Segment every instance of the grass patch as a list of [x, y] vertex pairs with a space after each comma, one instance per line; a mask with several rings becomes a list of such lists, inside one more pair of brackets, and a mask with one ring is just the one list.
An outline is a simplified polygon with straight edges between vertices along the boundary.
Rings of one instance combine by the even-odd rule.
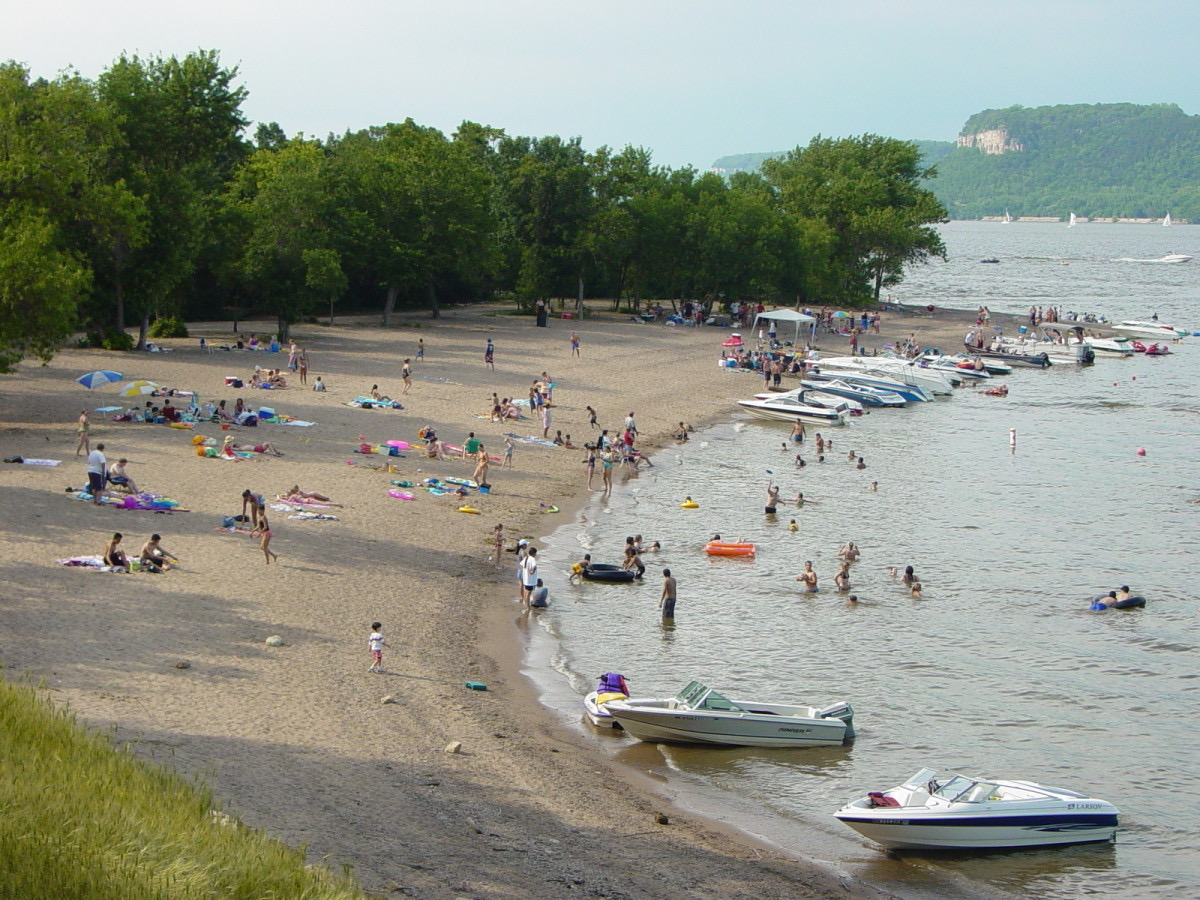
[[126, 750], [117, 749], [107, 737], [77, 725], [71, 713], [57, 707], [30, 686], [0, 681], [0, 899], [54, 898], [58, 900], [162, 900], [166, 898], [232, 898], [236, 900], [360, 900], [364, 896], [354, 879], [319, 867], [306, 867], [303, 854], [215, 810], [210, 791], [170, 771], [139, 761]]

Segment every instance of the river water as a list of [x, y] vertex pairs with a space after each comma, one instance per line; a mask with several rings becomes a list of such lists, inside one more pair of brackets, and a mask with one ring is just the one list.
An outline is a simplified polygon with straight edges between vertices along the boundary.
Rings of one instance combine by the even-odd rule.
[[[780, 448], [789, 426], [744, 418], [731, 401], [758, 391], [757, 377], [730, 374], [730, 416], [656, 456], [656, 467], [620, 482], [607, 502], [595, 494], [577, 519], [548, 536], [541, 558], [553, 604], [536, 618], [526, 670], [542, 684], [544, 701], [572, 723], [580, 718], [579, 700], [602, 671], [623, 671], [637, 696], [669, 696], [696, 677], [733, 696], [826, 705], [843, 698], [854, 704], [858, 739], [845, 747], [806, 750], [706, 749], [639, 744], [621, 733], [594, 735], [597, 745], [697, 798], [695, 807], [794, 850], [833, 861], [851, 874], [909, 897], [1007, 894], [1058, 899], [1096, 893], [1133, 897], [1200, 896], [1199, 668], [1195, 604], [1200, 536], [1200, 337], [1191, 337], [1166, 358], [1105, 359], [1090, 367], [1016, 371], [1006, 400], [964, 389], [948, 400], [873, 413], [825, 434], [835, 442], [819, 465], [809, 439], [803, 471]], [[1200, 251], [1200, 227], [962, 223], [943, 226], [950, 259], [915, 271], [894, 295], [906, 302], [1019, 313], [1034, 303], [1139, 320], [1151, 316], [1200, 331], [1200, 261], [1176, 265], [1114, 260]], [[890, 788], [926, 764], [975, 775], [1043, 781], [1103, 797], [1123, 810], [1117, 843], [997, 854], [886, 856], [829, 815], [865, 790]], [[663, 542], [641, 585], [568, 585], [565, 570], [583, 552], [617, 563], [626, 534]], [[1149, 599], [1145, 610], [1090, 612], [1089, 599], [1124, 583]], [[757, 559], [710, 559], [701, 549], [714, 532], [758, 543]], [[838, 548], [849, 539], [864, 551], [851, 575], [857, 606], [833, 588]], [[675, 625], [664, 625], [656, 611], [662, 566], [669, 566], [680, 583]], [[781, 507], [773, 522], [762, 513], [769, 478], [812, 502]], [[923, 598], [911, 598], [888, 570], [912, 564], [924, 585]], [[794, 577], [812, 559], [822, 590], [801, 596]], [[845, 458], [851, 449], [864, 455], [868, 468], [860, 471]], [[697, 511], [678, 507], [687, 494], [700, 502]]]

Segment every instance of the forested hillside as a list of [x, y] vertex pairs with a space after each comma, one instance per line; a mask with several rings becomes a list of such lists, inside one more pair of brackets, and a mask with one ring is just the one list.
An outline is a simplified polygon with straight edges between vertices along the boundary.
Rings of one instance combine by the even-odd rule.
[[974, 218], [1002, 214], [1007, 207], [1014, 216], [1061, 216], [1160, 218], [1169, 210], [1176, 219], [1200, 220], [1200, 117], [1186, 115], [1177, 105], [1096, 104], [986, 110], [971, 117], [961, 130], [963, 135], [1006, 131], [1008, 140], [1022, 149], [989, 155], [974, 147], [957, 147], [938, 163], [938, 177], [930, 185], [954, 218]]
[[[1083, 104], [981, 111], [968, 119], [959, 135], [974, 138], [973, 147], [942, 141], [915, 141], [925, 166], [936, 165], [937, 177], [927, 184], [953, 217], [968, 219], [1003, 215], [1006, 209], [1014, 216], [1067, 218], [1071, 212], [1087, 218], [1160, 218], [1170, 211], [1174, 219], [1200, 221], [1200, 116], [1190, 116], [1173, 104]], [[719, 158], [712, 167], [719, 172], [754, 171], [765, 161], [782, 153], [749, 153]]]

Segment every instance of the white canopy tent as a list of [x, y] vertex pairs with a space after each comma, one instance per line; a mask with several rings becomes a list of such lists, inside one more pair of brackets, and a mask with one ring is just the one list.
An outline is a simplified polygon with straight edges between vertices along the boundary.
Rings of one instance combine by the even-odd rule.
[[779, 309], [761, 312], [757, 315], [753, 326], [756, 331], [760, 320], [772, 320], [785, 323], [794, 323], [795, 329], [794, 345], [799, 346], [799, 333], [802, 327], [810, 331], [815, 327], [815, 318], [790, 309]]

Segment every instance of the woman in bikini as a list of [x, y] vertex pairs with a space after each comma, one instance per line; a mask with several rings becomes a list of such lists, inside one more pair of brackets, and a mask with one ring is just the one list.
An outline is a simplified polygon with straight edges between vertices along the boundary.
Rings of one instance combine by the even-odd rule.
[[261, 537], [260, 548], [264, 553], [266, 564], [270, 564], [273, 559], [278, 560], [278, 554], [268, 548], [273, 534], [269, 524], [265, 510], [259, 510], [259, 524], [257, 530], [251, 534], [257, 534]]

